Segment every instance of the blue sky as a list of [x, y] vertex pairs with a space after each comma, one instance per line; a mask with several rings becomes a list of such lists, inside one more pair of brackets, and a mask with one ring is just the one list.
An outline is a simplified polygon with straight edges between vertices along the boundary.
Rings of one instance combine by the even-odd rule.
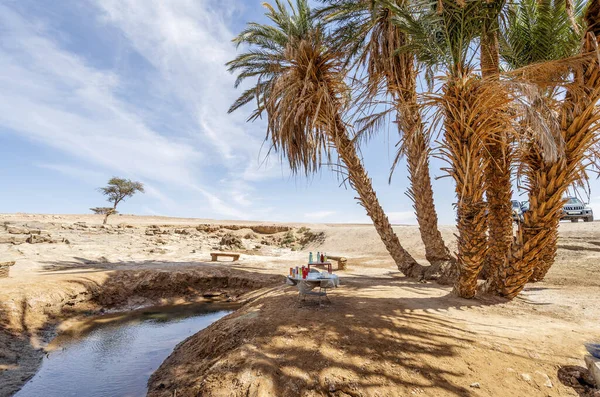
[[[223, 65], [237, 53], [230, 39], [249, 21], [263, 21], [261, 0], [67, 0], [52, 2], [41, 0], [5, 0], [0, 3], [0, 133], [3, 145], [0, 168], [4, 194], [0, 195], [0, 212], [87, 213], [91, 207], [104, 205], [103, 197], [95, 190], [115, 174], [145, 182], [147, 194], [135, 196], [119, 206], [122, 213], [210, 218], [311, 222], [369, 222], [368, 217], [354, 199], [356, 193], [343, 187], [335, 174], [327, 169], [311, 178], [291, 176], [287, 167], [277, 156], [266, 157], [268, 147], [263, 145], [265, 122], [246, 123], [250, 108], [228, 115], [226, 110], [240, 92], [233, 88], [234, 79]], [[405, 195], [407, 184], [405, 165], [400, 163], [391, 186], [387, 182], [397, 137], [393, 126], [383, 131], [362, 150], [365, 164], [384, 208], [393, 223], [415, 223], [411, 203]], [[434, 180], [435, 197], [441, 224], [453, 224], [454, 189], [450, 179]], [[432, 161], [432, 176], [443, 176], [438, 159]]]

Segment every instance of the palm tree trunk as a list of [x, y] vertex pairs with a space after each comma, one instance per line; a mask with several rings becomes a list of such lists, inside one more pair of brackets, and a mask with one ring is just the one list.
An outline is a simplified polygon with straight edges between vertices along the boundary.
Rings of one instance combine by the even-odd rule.
[[[501, 281], [500, 276], [501, 269], [507, 266], [513, 239], [512, 216], [512, 209], [511, 200], [512, 196], [511, 173], [511, 150], [508, 129], [491, 135], [486, 145], [489, 162], [485, 175], [486, 193], [489, 213], [488, 218], [488, 253], [485, 265], [485, 272], [493, 291]], [[485, 22], [481, 40], [481, 63], [482, 75], [485, 80], [497, 81], [499, 77], [499, 52], [497, 32], [497, 14], [493, 13]]]
[[524, 234], [524, 244], [519, 253], [518, 258], [512, 265], [512, 272], [500, 294], [510, 298], [515, 297], [524, 287], [527, 282], [542, 280], [554, 262], [558, 237], [558, 226], [564, 202], [563, 197], [567, 190], [585, 170], [584, 161], [591, 146], [598, 141], [598, 125], [600, 114], [596, 104], [600, 99], [600, 66], [595, 52], [600, 34], [600, 0], [591, 0], [586, 15], [587, 28], [582, 54], [591, 54], [588, 61], [575, 74], [575, 85], [566, 92], [561, 120], [561, 133], [565, 150], [564, 156], [551, 163], [547, 163], [531, 161], [531, 171], [530, 208], [525, 217]]
[[532, 274], [538, 269], [546, 268], [547, 264], [553, 262], [556, 251], [556, 243], [558, 235], [557, 229], [564, 202], [563, 195], [569, 185], [567, 180], [565, 159], [549, 164], [539, 164], [539, 168], [534, 172], [529, 173], [528, 178], [533, 178], [528, 182], [534, 187], [530, 191], [530, 209], [526, 213], [522, 230], [523, 234], [523, 243], [515, 252], [515, 259], [509, 262], [507, 267], [500, 275], [503, 279], [498, 291], [499, 295], [512, 299], [521, 292], [525, 285], [534, 278]]
[[[417, 98], [415, 60], [413, 55], [405, 54], [392, 56], [390, 60], [393, 66], [389, 68], [395, 74], [388, 77], [388, 91], [392, 94], [396, 101], [398, 129], [401, 137], [401, 151], [406, 154], [410, 186], [406, 195], [412, 200], [421, 236], [425, 249], [425, 255], [431, 266], [422, 269], [423, 273], [416, 275], [419, 279], [427, 279], [436, 278], [441, 282], [448, 282], [457, 263], [446, 246], [438, 227], [438, 218], [434, 200], [430, 174], [429, 159], [429, 144], [423, 123]], [[405, 35], [394, 27], [393, 31], [397, 38], [392, 53], [401, 45], [405, 45], [407, 41]]]
[[464, 298], [473, 298], [477, 290], [477, 279], [483, 265], [487, 250], [486, 231], [487, 227], [486, 216], [486, 205], [484, 201], [484, 176], [487, 160], [483, 153], [483, 141], [479, 133], [486, 132], [485, 123], [487, 117], [479, 107], [485, 102], [480, 83], [473, 77], [466, 76], [457, 78], [451, 77], [444, 86], [441, 106], [444, 112], [445, 133], [441, 151], [451, 167], [446, 171], [453, 177], [458, 201], [457, 205], [458, 251], [457, 255], [459, 276], [455, 284], [455, 293]]
[[407, 161], [410, 186], [407, 194], [413, 202], [422, 241], [425, 247], [425, 254], [428, 261], [434, 266], [438, 266], [451, 260], [451, 256], [438, 228], [438, 218], [434, 202], [429, 165], [429, 146], [425, 135], [422, 121], [419, 113], [415, 92], [405, 94], [403, 112], [399, 111], [399, 129], [404, 130], [403, 142]]
[[336, 119], [336, 132], [333, 138], [338, 152], [347, 170], [350, 184], [359, 195], [358, 199], [367, 212], [367, 215], [371, 218], [376, 229], [386, 248], [394, 260], [399, 270], [410, 277], [413, 271], [421, 266], [402, 246], [378, 200], [375, 192], [372, 187], [372, 183], [357, 154], [354, 142], [348, 138], [345, 125], [339, 116]]

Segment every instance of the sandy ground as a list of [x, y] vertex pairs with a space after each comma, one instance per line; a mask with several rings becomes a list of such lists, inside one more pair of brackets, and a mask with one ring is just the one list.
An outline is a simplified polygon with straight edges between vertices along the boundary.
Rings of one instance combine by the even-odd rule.
[[[363, 225], [281, 225], [250, 222], [124, 216], [112, 217], [108, 228], [101, 227], [101, 217], [90, 215], [38, 215], [14, 214], [0, 216], [0, 261], [16, 260], [9, 277], [0, 280], [0, 396], [11, 394], [33, 374], [47, 343], [64, 320], [108, 309], [124, 309], [151, 304], [169, 304], [215, 296], [232, 300], [250, 298], [245, 306], [182, 343], [151, 379], [150, 395], [176, 395], [237, 396], [393, 396], [416, 395], [530, 396], [595, 395], [568, 376], [574, 367], [583, 366], [584, 342], [600, 339], [600, 223], [561, 224], [558, 259], [545, 281], [528, 287], [520, 297], [511, 302], [487, 299], [465, 300], [451, 296], [449, 287], [406, 280], [396, 269], [372, 227]], [[294, 288], [282, 286], [281, 275], [306, 260], [309, 251], [322, 251], [349, 257], [349, 269], [338, 273], [344, 284], [332, 293], [331, 304], [320, 306], [314, 302], [299, 302]], [[395, 228], [404, 246], [426, 265], [417, 227], [400, 226]], [[209, 252], [219, 249], [242, 252], [240, 262], [209, 264]], [[237, 236], [241, 247], [221, 246], [223, 236]], [[453, 227], [442, 227], [443, 235], [453, 249]]]

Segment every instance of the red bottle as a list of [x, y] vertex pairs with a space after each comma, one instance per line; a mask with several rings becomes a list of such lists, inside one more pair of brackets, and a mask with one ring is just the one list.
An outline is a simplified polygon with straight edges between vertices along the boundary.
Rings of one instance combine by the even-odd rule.
[[320, 260], [321, 263], [324, 263], [325, 259], [324, 261], [324, 255], [325, 254], [321, 253]]

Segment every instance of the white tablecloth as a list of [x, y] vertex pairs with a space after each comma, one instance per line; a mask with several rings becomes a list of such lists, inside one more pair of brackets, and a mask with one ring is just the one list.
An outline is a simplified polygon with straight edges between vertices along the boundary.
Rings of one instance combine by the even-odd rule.
[[324, 288], [333, 288], [338, 287], [340, 282], [338, 276], [334, 274], [326, 274], [311, 272], [313, 273], [309, 273], [306, 279], [298, 278], [294, 278], [289, 275], [286, 279], [286, 284], [291, 285], [297, 285], [301, 283], [304, 284], [303, 286], [308, 289], [312, 289], [317, 287]]

